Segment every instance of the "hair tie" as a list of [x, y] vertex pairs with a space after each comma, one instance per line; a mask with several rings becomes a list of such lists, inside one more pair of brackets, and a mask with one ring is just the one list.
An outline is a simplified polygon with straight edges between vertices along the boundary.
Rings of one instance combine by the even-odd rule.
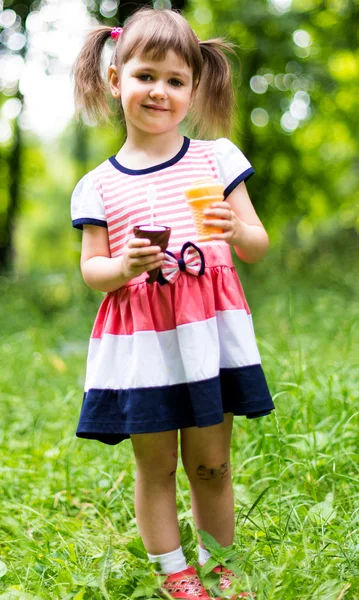
[[121, 27], [114, 27], [111, 32], [111, 36], [116, 42], [121, 35], [123, 31], [123, 28]]

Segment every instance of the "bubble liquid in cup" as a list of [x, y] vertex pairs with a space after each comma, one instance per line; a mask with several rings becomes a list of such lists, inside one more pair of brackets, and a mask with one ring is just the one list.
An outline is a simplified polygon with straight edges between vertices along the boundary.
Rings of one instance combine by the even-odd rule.
[[[166, 226], [152, 225], [138, 225], [133, 228], [133, 233], [136, 238], [146, 239], [150, 239], [152, 246], [160, 246], [162, 251], [165, 252], [167, 248], [171, 232], [171, 228]], [[156, 268], [148, 272], [149, 277], [147, 278], [146, 282], [151, 284], [155, 282], [159, 274], [160, 268]]]
[[197, 241], [206, 241], [211, 239], [211, 234], [215, 234], [224, 233], [221, 228], [212, 226], [204, 225], [202, 220], [212, 220], [217, 218], [203, 215], [203, 211], [210, 207], [212, 203], [224, 201], [224, 184], [216, 181], [211, 177], [205, 177], [200, 179], [193, 181], [192, 185], [184, 190], [184, 194], [187, 202], [190, 208], [197, 234]]

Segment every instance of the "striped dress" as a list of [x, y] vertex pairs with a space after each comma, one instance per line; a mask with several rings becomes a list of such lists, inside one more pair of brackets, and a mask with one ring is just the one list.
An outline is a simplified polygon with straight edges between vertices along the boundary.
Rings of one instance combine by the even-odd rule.
[[225, 198], [254, 172], [249, 162], [238, 148], [225, 138], [214, 141], [189, 140], [185, 137], [180, 152], [169, 161], [146, 169], [134, 170], [124, 167], [113, 156], [85, 176], [75, 188], [72, 198], [72, 226], [81, 229], [85, 223], [107, 228], [111, 257], [120, 256], [136, 225], [151, 223], [151, 210], [146, 197], [149, 184], [155, 184], [157, 195], [154, 211], [155, 225], [171, 226], [171, 235], [164, 267], [156, 283], [146, 284], [146, 272], [133, 279], [116, 291], [108, 293], [100, 306], [90, 339], [84, 395], [77, 436], [115, 444], [135, 433], [159, 432], [194, 426], [202, 427], [221, 423], [225, 412], [252, 418], [269, 414], [274, 407], [261, 366], [249, 308], [232, 261], [230, 247], [224, 242], [198, 242], [191, 214], [183, 194], [183, 189], [190, 186], [194, 180], [208, 176], [225, 183]]

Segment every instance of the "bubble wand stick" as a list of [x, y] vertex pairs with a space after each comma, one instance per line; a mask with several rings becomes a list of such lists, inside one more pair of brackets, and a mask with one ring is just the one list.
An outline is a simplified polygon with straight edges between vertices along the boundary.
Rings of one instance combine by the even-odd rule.
[[150, 221], [152, 228], [154, 225], [154, 208], [156, 201], [156, 195], [157, 197], [156, 190], [156, 186], [153, 184], [149, 184], [147, 191], [147, 200], [150, 206], [151, 212], [151, 221]]

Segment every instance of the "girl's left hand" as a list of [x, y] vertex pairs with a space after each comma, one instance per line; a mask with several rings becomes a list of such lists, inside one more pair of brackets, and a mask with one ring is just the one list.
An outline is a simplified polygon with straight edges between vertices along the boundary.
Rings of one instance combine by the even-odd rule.
[[[232, 245], [237, 236], [236, 235], [238, 227], [238, 218], [232, 210], [228, 202], [223, 201], [221, 202], [212, 204], [210, 209], [206, 209], [203, 213], [205, 218], [204, 217], [203, 223], [208, 226], [218, 227], [222, 229], [224, 233], [218, 234], [212, 234], [210, 239], [217, 240], [223, 240]], [[206, 217], [211, 217], [211, 219], [206, 219]]]

